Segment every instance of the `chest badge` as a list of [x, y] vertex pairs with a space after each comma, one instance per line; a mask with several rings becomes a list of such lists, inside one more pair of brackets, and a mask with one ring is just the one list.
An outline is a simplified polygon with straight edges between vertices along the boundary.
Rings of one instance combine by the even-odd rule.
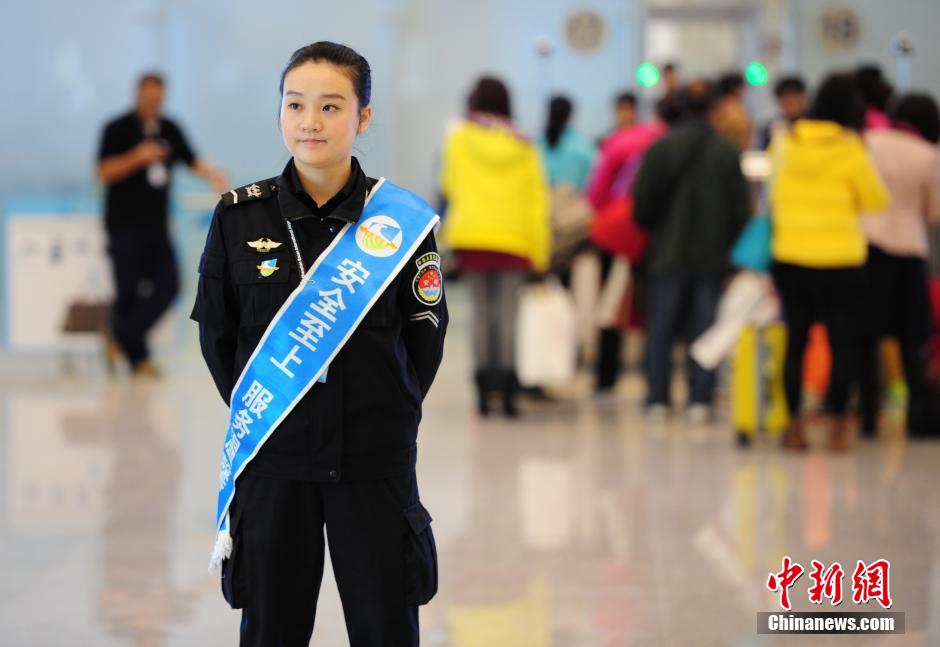
[[280, 247], [282, 243], [273, 241], [269, 238], [260, 238], [254, 241], [246, 241], [247, 245], [252, 248], [261, 253], [267, 253], [272, 250]]
[[277, 259], [270, 259], [262, 262], [257, 268], [259, 270], [260, 276], [264, 277], [268, 277], [275, 273], [276, 271], [280, 269], [277, 265]]

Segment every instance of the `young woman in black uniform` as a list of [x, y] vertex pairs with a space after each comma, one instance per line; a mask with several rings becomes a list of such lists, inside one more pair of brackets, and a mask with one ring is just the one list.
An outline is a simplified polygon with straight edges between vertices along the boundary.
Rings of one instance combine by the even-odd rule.
[[[416, 437], [422, 404], [441, 361], [447, 315], [434, 236], [428, 233], [329, 364], [326, 376], [303, 395], [237, 477], [234, 497], [228, 510], [231, 543], [222, 566], [222, 591], [233, 608], [242, 608], [241, 645], [309, 645], [323, 568], [325, 529], [351, 646], [418, 645], [418, 606], [428, 602], [437, 589], [437, 564], [430, 517], [419, 500], [415, 477]], [[226, 194], [216, 208], [203, 255], [193, 319], [198, 322], [202, 352], [222, 398], [229, 404], [236, 383], [268, 327], [304, 275], [349, 222], [356, 228], [370, 191], [379, 191], [351, 153], [355, 138], [368, 128], [371, 118], [369, 65], [363, 57], [343, 45], [321, 41], [295, 51], [281, 76], [280, 129], [292, 158], [278, 177], [256, 182]]]

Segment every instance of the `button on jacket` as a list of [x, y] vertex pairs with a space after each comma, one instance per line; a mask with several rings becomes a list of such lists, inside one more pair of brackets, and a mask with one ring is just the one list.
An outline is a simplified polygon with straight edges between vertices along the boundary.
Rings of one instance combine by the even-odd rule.
[[[433, 234], [429, 234], [378, 300], [328, 367], [326, 383], [315, 383], [269, 438], [245, 471], [260, 476], [319, 481], [340, 481], [389, 477], [413, 469], [416, 458], [416, 436], [423, 402], [440, 364], [448, 315], [442, 288], [437, 302], [416, 288], [418, 281], [427, 271], [428, 256], [439, 263]], [[202, 352], [220, 394], [228, 404], [233, 387], [271, 320], [302, 278], [286, 222], [291, 224], [307, 271], [345, 225], [359, 221], [368, 190], [375, 185], [353, 157], [351, 178], [336, 196], [319, 208], [303, 190], [291, 160], [280, 176], [238, 189], [216, 206], [200, 265], [197, 295], [191, 318], [198, 322]], [[266, 260], [264, 274], [258, 268]]]

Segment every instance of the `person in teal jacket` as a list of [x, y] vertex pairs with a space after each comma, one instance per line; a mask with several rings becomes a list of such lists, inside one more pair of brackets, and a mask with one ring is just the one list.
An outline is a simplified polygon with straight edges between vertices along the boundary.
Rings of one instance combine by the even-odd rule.
[[539, 147], [543, 156], [550, 183], [553, 187], [562, 184], [572, 184], [580, 192], [584, 191], [588, 175], [594, 159], [595, 149], [588, 139], [568, 126], [573, 110], [573, 104], [566, 96], [555, 96], [550, 100], [548, 120], [544, 136], [539, 140]]

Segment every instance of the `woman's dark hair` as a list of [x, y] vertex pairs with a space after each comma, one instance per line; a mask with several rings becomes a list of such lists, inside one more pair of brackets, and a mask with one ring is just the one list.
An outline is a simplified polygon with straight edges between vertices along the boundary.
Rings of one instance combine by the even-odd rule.
[[776, 84], [774, 89], [774, 93], [777, 98], [779, 98], [787, 94], [801, 94], [805, 93], [806, 89], [805, 83], [801, 77], [797, 76], [788, 76], [780, 79]]
[[744, 78], [741, 73], [732, 72], [724, 75], [718, 80], [716, 90], [719, 97], [725, 97], [734, 94], [743, 88], [744, 84]]
[[141, 75], [137, 85], [138, 89], [149, 83], [152, 83], [161, 87], [165, 87], [165, 82], [163, 77], [160, 73], [154, 72], [148, 72]]
[[549, 148], [555, 148], [571, 116], [573, 108], [572, 102], [567, 98], [563, 96], [555, 96], [550, 99], [548, 120], [546, 128], [545, 135]]
[[667, 125], [671, 126], [680, 122], [683, 116], [681, 107], [678, 100], [676, 93], [669, 93], [657, 102], [655, 108], [657, 116]]
[[468, 97], [467, 102], [468, 112], [482, 112], [497, 115], [511, 119], [511, 108], [509, 92], [506, 86], [500, 79], [493, 77], [482, 77], [476, 84], [473, 90]]
[[710, 82], [704, 79], [697, 79], [680, 90], [678, 105], [684, 119], [700, 119], [706, 117], [714, 104], [715, 98], [715, 88]]
[[833, 121], [844, 127], [858, 131], [863, 129], [865, 105], [854, 75], [847, 73], [834, 73], [826, 77], [816, 92], [812, 105], [807, 114], [808, 119]]
[[279, 93], [283, 94], [284, 81], [287, 74], [296, 67], [308, 62], [327, 62], [343, 69], [352, 83], [357, 97], [360, 108], [368, 106], [371, 100], [371, 69], [366, 59], [351, 48], [344, 45], [326, 41], [319, 41], [296, 50], [291, 56], [280, 77]]
[[884, 112], [893, 92], [893, 87], [884, 77], [881, 69], [877, 65], [869, 64], [858, 67], [855, 74], [858, 86], [866, 106], [875, 108]]
[[904, 96], [894, 105], [891, 111], [891, 118], [896, 124], [900, 123], [914, 128], [924, 139], [935, 144], [940, 140], [940, 111], [936, 102], [929, 94], [912, 93]]
[[623, 92], [616, 97], [615, 104], [617, 106], [627, 104], [635, 108], [637, 103], [636, 95], [631, 92]]

